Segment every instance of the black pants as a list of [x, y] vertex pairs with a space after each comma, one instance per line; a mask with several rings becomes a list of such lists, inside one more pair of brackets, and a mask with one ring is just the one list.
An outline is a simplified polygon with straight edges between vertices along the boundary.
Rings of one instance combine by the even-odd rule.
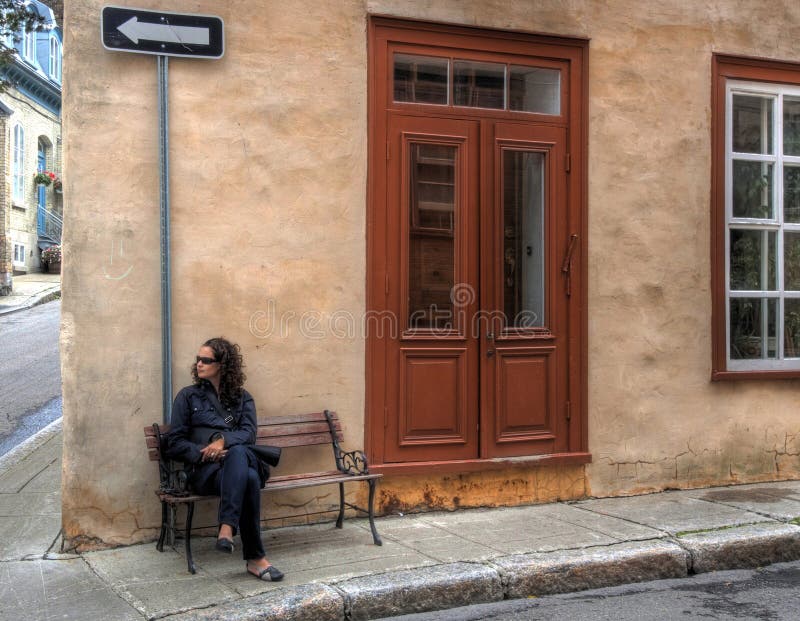
[[197, 490], [202, 495], [220, 495], [219, 514], [218, 523], [230, 525], [235, 533], [240, 530], [243, 550], [243, 558], [247, 560], [263, 558], [265, 554], [260, 531], [260, 479], [258, 473], [256, 459], [245, 446], [237, 445], [230, 448], [218, 471], [210, 477], [202, 488]]

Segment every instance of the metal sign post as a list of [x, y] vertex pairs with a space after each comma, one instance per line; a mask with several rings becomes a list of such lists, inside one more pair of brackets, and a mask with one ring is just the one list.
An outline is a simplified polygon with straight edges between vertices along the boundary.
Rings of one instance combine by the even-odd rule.
[[160, 180], [160, 246], [161, 268], [162, 380], [162, 404], [163, 420], [165, 424], [170, 422], [172, 391], [172, 349], [171, 326], [171, 277], [170, 250], [170, 202], [169, 169], [168, 80], [168, 57], [159, 55], [157, 59], [159, 112], [159, 158]]
[[224, 52], [224, 33], [222, 19], [216, 16], [179, 14], [162, 11], [150, 11], [120, 7], [107, 6], [102, 8], [101, 21], [101, 36], [104, 47], [112, 51], [157, 55], [159, 127], [161, 293], [162, 365], [162, 395], [163, 423], [170, 422], [172, 394], [171, 282], [170, 249], [169, 125], [168, 104], [168, 56], [176, 56], [211, 59], [220, 58]]

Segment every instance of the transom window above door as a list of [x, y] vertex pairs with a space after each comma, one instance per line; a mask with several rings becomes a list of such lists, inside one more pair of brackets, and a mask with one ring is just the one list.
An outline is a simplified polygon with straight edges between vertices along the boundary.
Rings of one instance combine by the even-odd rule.
[[561, 70], [557, 68], [519, 65], [510, 63], [488, 62], [402, 53], [394, 53], [393, 58], [393, 98], [394, 102], [491, 109], [559, 116], [562, 114], [562, 87]]

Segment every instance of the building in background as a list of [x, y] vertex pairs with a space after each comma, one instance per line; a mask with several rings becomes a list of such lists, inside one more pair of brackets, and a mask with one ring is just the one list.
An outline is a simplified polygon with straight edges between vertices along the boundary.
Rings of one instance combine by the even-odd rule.
[[[9, 40], [8, 44], [15, 47], [17, 54], [11, 63], [0, 70], [0, 75], [9, 86], [0, 95], [0, 218], [0, 294], [8, 294], [13, 286], [13, 275], [41, 271], [41, 250], [61, 242], [63, 208], [61, 177], [61, 96], [63, 35], [52, 10], [42, 2], [31, 0], [27, 4], [42, 17], [44, 25], [40, 31], [18, 32], [18, 40]], [[37, 184], [35, 176], [39, 172], [52, 173], [50, 185]]]

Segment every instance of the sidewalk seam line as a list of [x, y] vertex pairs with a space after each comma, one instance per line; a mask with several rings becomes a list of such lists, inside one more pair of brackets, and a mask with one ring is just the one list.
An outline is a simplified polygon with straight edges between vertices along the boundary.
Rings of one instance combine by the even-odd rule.
[[[754, 509], [744, 509], [744, 510], [769, 519], [775, 521], [780, 522], [786, 524], [790, 523], [792, 519], [796, 519], [797, 515], [795, 518], [784, 519], [784, 518], [777, 517], [764, 513], [762, 513]], [[713, 500], [704, 500], [707, 502], [739, 510], [743, 510], [743, 509], [732, 504], [729, 504], [723, 501]], [[776, 497], [776, 499], [781, 497]]]
[[644, 524], [631, 519], [604, 513], [587, 508], [576, 504], [577, 505], [569, 505], [596, 515], [599, 515], [619, 519], [625, 522], [637, 525], [637, 526], [649, 528], [661, 533], [666, 537], [672, 536], [670, 532]]
[[149, 618], [146, 612], [138, 608], [122, 594], [114, 584], [106, 580], [99, 574], [91, 563], [80, 553], [78, 556], [100, 582], [108, 587], [115, 595], [132, 609], [134, 610], [144, 618], [149, 620]]

